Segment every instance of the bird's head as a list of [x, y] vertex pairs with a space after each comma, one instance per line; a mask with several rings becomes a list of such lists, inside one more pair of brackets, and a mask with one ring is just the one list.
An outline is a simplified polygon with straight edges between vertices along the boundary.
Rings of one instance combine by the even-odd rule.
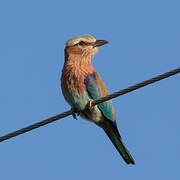
[[108, 41], [104, 40], [96, 40], [93, 36], [86, 34], [85, 35], [77, 36], [70, 39], [66, 41], [66, 46], [65, 50], [67, 54], [73, 54], [79, 56], [85, 57], [89, 57], [90, 55], [91, 59], [98, 50], [98, 46], [99, 47], [103, 45], [108, 43]]

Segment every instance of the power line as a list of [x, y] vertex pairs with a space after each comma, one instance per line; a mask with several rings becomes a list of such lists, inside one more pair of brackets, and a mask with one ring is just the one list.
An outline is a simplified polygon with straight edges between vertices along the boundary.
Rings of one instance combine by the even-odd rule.
[[[128, 93], [137, 89], [141, 88], [145, 86], [161, 80], [174, 75], [178, 73], [180, 73], [180, 68], [178, 68], [173, 70], [157, 76], [150, 79], [134, 85], [111, 94], [105, 97], [99, 99], [92, 102], [92, 106], [94, 106], [105, 101], [107, 101], [109, 100], [117, 97]], [[0, 137], [0, 142], [4, 141], [11, 138], [27, 132], [45, 125], [50, 123], [68, 116], [74, 114], [73, 110], [70, 110], [65, 112], [49, 118], [45, 120], [39, 122], [26, 127], [13, 132]]]

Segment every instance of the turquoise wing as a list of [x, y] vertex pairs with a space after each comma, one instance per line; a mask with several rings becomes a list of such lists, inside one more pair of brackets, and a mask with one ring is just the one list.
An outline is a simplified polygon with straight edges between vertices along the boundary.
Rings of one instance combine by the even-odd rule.
[[[109, 93], [104, 83], [97, 72], [87, 75], [84, 81], [84, 82], [86, 85], [88, 93], [91, 99], [95, 100], [105, 96], [109, 94]], [[117, 125], [114, 110], [113, 105], [111, 100], [110, 100], [108, 101], [107, 101], [97, 105], [99, 109], [100, 109], [104, 116], [112, 122], [115, 127], [117, 127]]]

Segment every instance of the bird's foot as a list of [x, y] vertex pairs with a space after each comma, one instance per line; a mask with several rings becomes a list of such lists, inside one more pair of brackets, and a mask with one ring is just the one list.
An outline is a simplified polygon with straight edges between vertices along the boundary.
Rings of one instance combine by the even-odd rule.
[[91, 98], [87, 104], [87, 108], [90, 110], [93, 109], [92, 103], [93, 101]]
[[71, 110], [73, 111], [72, 115], [74, 119], [78, 120], [77, 119], [77, 116], [76, 115], [80, 116], [78, 115], [80, 115], [80, 111], [77, 110], [72, 108]]

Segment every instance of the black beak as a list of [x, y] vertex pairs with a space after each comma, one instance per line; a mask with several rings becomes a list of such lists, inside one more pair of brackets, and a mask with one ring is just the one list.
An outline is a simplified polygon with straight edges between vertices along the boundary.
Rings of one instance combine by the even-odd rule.
[[108, 41], [104, 40], [96, 40], [93, 45], [94, 47], [98, 47], [108, 43]]

